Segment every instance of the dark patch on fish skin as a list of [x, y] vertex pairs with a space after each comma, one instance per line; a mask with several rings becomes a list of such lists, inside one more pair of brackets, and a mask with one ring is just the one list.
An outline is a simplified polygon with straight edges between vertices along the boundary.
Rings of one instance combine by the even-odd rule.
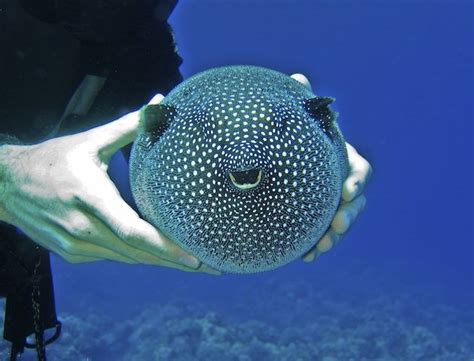
[[304, 105], [308, 112], [320, 123], [321, 129], [333, 140], [335, 133], [334, 128], [334, 124], [336, 121], [336, 113], [330, 109], [329, 105], [335, 101], [335, 98], [329, 97], [325, 97], [318, 96], [304, 101]]
[[317, 122], [322, 131], [325, 133], [335, 146], [336, 150], [339, 154], [338, 159], [345, 178], [347, 174], [347, 154], [345, 150], [345, 142], [337, 123], [338, 114], [331, 109], [329, 105], [335, 101], [336, 98], [316, 96], [316, 97], [303, 101], [305, 108]]
[[167, 128], [169, 123], [177, 113], [174, 106], [163, 104], [151, 104], [143, 107], [140, 111], [140, 130], [145, 136], [141, 138], [140, 145], [146, 149], [149, 149], [164, 132]]

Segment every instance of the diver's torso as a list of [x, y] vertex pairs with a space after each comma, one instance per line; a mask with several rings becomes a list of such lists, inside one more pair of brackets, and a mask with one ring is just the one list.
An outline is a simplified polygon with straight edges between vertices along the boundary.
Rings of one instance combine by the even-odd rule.
[[[70, 99], [86, 74], [93, 74], [107, 79], [86, 117], [64, 124], [63, 130], [67, 132], [78, 131], [104, 123], [140, 106], [156, 93], [166, 93], [182, 80], [178, 69], [182, 61], [176, 51], [171, 30], [164, 17], [169, 15], [163, 8], [167, 5], [170, 12], [175, 1], [165, 0], [160, 1], [152, 0], [145, 2], [152, 10], [116, 6], [117, 10], [112, 14], [109, 9], [114, 3], [122, 4], [115, 0], [104, 1], [109, 7], [94, 6], [95, 2], [84, 2], [84, 6], [72, 14], [62, 10], [53, 16], [43, 8], [38, 6], [31, 8], [28, 4], [49, 3], [44, 1], [6, 0], [0, 15], [0, 132], [14, 135], [26, 142], [34, 142], [45, 138], [55, 129]], [[82, 3], [78, 0], [69, 0], [68, 3]], [[131, 10], [136, 11], [131, 17]], [[21, 2], [29, 11], [22, 7]]]

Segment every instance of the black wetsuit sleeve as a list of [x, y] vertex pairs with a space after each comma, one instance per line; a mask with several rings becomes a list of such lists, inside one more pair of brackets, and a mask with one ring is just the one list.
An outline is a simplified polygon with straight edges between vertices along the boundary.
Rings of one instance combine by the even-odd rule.
[[[125, 67], [128, 71], [141, 65], [167, 63], [172, 66], [179, 66], [181, 60], [175, 50], [170, 28], [167, 23], [167, 18], [178, 0], [146, 0], [136, 1], [104, 0], [100, 1], [80, 0], [21, 0], [22, 5], [30, 14], [43, 21], [60, 25], [65, 29], [75, 38], [79, 40], [84, 48], [83, 56], [81, 63], [87, 73], [104, 76], [120, 71]], [[135, 75], [146, 70], [134, 70]], [[128, 62], [122, 63], [124, 57]]]
[[[4, 80], [0, 95], [0, 132], [16, 136], [26, 142], [34, 142], [50, 134], [57, 124], [74, 92], [86, 74], [96, 75], [107, 79], [87, 117], [66, 122], [63, 127], [64, 132], [78, 131], [108, 122], [130, 110], [137, 109], [157, 93], [167, 93], [182, 80], [179, 68], [182, 61], [176, 49], [172, 31], [166, 19], [177, 0], [149, 0], [124, 2], [119, 0], [92, 1], [88, 0], [19, 0], [23, 7], [16, 10], [29, 14], [20, 25], [13, 23], [0, 36], [6, 38], [2, 45], [7, 56], [0, 60], [0, 77]], [[14, 3], [18, 0], [7, 0], [7, 3]]]

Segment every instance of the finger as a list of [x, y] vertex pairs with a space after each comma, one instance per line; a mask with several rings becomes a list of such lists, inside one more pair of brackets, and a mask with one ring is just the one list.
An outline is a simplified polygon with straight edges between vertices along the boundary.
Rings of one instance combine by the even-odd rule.
[[204, 273], [209, 274], [214, 276], [218, 276], [222, 274], [223, 273], [210, 267], [202, 263], [198, 268], [194, 269], [187, 267], [185, 267], [175, 263], [163, 260], [161, 260], [162, 263], [158, 265], [179, 270], [186, 272], [195, 273]]
[[161, 94], [157, 94], [147, 103], [150, 105], [155, 105], [160, 103], [164, 98], [165, 97]]
[[[132, 264], [140, 263], [150, 265], [157, 265], [189, 272], [203, 272], [215, 275], [216, 271], [206, 266], [201, 267], [194, 269], [177, 264], [160, 258], [148, 253], [132, 247], [126, 244], [103, 225], [100, 227], [101, 222], [97, 219], [94, 228], [97, 232], [92, 232], [88, 236], [92, 237], [92, 241], [103, 244], [110, 249], [92, 244], [91, 241], [82, 241], [75, 239], [73, 235], [67, 235], [61, 239], [60, 246], [55, 248], [55, 253], [59, 254], [69, 262], [74, 263], [78, 263], [82, 258], [86, 261], [89, 259], [99, 260], [100, 259]], [[64, 230], [57, 230], [56, 233], [64, 232]], [[117, 250], [122, 253], [116, 252]]]
[[306, 262], [311, 262], [318, 258], [320, 254], [315, 248], [314, 246], [307, 254], [303, 256], [303, 261]]
[[216, 276], [221, 275], [222, 273], [222, 272], [212, 268], [207, 265], [203, 263], [202, 263], [200, 267], [196, 270], [199, 272], [201, 272]]
[[372, 169], [369, 163], [348, 143], [346, 143], [347, 150], [350, 169], [350, 173], [343, 185], [342, 194], [343, 200], [348, 202], [352, 200], [362, 193], [364, 189], [366, 184], [370, 178], [372, 173]]
[[330, 250], [339, 240], [341, 236], [333, 231], [332, 229], [329, 229], [321, 239], [317, 243], [302, 259], [306, 262], [311, 262], [322, 254]]
[[158, 262], [156, 265], [174, 269], [186, 272], [193, 273], [204, 273], [209, 274], [215, 276], [221, 275], [222, 273], [204, 264], [202, 264], [198, 268], [194, 269], [187, 267], [182, 266], [178, 264], [164, 260], [161, 260], [159, 264]]
[[98, 252], [98, 249], [95, 249], [94, 244], [109, 251], [107, 256], [103, 255], [106, 259], [130, 263], [139, 263], [151, 265], [162, 265], [168, 267], [183, 269], [180, 267], [172, 267], [171, 262], [167, 262], [162, 258], [138, 248], [131, 246], [122, 239], [101, 220], [94, 215], [87, 215], [89, 225], [78, 226], [74, 227], [69, 226], [71, 236], [81, 239], [84, 239], [86, 244], [90, 244], [89, 249], [81, 249], [80, 252]]
[[346, 233], [357, 217], [359, 213], [361, 213], [365, 207], [366, 203], [366, 199], [364, 195], [359, 195], [357, 198], [350, 202], [341, 204], [331, 224], [331, 227], [334, 232], [340, 235]]
[[309, 89], [311, 92], [312, 88], [311, 85], [309, 81], [306, 76], [300, 73], [296, 73], [292, 75], [291, 76], [291, 77], [299, 82]]
[[[44, 226], [40, 227], [34, 232], [35, 236], [35, 241], [54, 252], [59, 254], [68, 261], [72, 263], [78, 263], [83, 258], [85, 263], [94, 260], [107, 259], [109, 260], [128, 263], [138, 263], [135, 260], [123, 255], [121, 255], [106, 248], [94, 244], [77, 237], [88, 233], [89, 236], [94, 236], [89, 228], [85, 231], [84, 227], [78, 226], [78, 222], [70, 222], [63, 218], [55, 218], [49, 214], [43, 214], [42, 218]], [[33, 218], [34, 215], [29, 215], [30, 219], [35, 219], [37, 225], [40, 220], [37, 215]], [[87, 219], [83, 214], [82, 219]], [[79, 222], [84, 224], [83, 220]], [[96, 236], [99, 238], [100, 234]]]
[[[46, 239], [53, 240], [57, 244], [59, 248], [71, 255], [99, 257], [109, 260], [128, 263], [140, 263], [153, 265], [162, 264], [162, 259], [152, 254], [130, 246], [118, 237], [99, 219], [94, 214], [90, 213], [90, 206], [84, 200], [76, 199], [76, 211], [67, 213], [67, 216], [58, 216], [49, 213], [41, 214], [43, 218], [42, 223], [46, 225], [43, 229], [47, 232]], [[34, 212], [28, 216], [31, 220], [39, 216]]]
[[[24, 232], [37, 243], [45, 248], [58, 255], [68, 262], [73, 263], [91, 262], [101, 260], [109, 260], [132, 264], [138, 262], [146, 264], [157, 265], [173, 268], [189, 272], [202, 272], [215, 275], [220, 273], [205, 265], [203, 265], [197, 269], [193, 269], [171, 262], [161, 259], [153, 255], [134, 248], [126, 244], [118, 238], [109, 230], [98, 219], [94, 222], [95, 217], [86, 215], [78, 212], [67, 219], [64, 217], [56, 218], [49, 214], [43, 214], [46, 218], [42, 219], [44, 226], [33, 229], [29, 226], [21, 227]], [[91, 237], [89, 240], [81, 240], [77, 236], [86, 238]], [[104, 244], [104, 247], [91, 243], [92, 241], [100, 244]], [[27, 221], [21, 223], [28, 224], [32, 223]], [[36, 219], [35, 226], [40, 220]], [[118, 253], [116, 250], [120, 250], [123, 254]], [[32, 213], [27, 216], [32, 218]]]
[[336, 233], [331, 229], [329, 229], [326, 233], [316, 245], [316, 250], [322, 253], [328, 252], [338, 241], [340, 237], [340, 235]]
[[[114, 252], [105, 252], [98, 257], [90, 257], [84, 255], [89, 253], [98, 255], [102, 252], [95, 250], [85, 249], [81, 249], [76, 246], [69, 248], [62, 248], [56, 245], [54, 245], [51, 250], [53, 252], [65, 260], [70, 263], [83, 263], [104, 260], [115, 261], [123, 263], [133, 264], [141, 263], [149, 265], [156, 265], [188, 272], [194, 272], [207, 273], [213, 275], [219, 275], [221, 273], [205, 265], [201, 265], [198, 269], [194, 269], [161, 259], [148, 254], [141, 255], [138, 260], [123, 256]], [[94, 246], [89, 243], [87, 244], [90, 246]], [[93, 249], [97, 247], [89, 247]]]
[[191, 273], [200, 272], [199, 268], [192, 268], [188, 267], [172, 262], [159, 258], [158, 257], [156, 263], [149, 265], [164, 267], [186, 272]]
[[139, 111], [135, 111], [125, 115], [117, 120], [111, 122], [102, 126], [93, 129], [89, 131], [92, 135], [95, 144], [96, 150], [99, 154], [101, 160], [107, 163], [113, 154], [120, 149], [133, 141], [136, 137], [139, 124]]
[[[138, 127], [139, 129], [139, 111], [134, 111], [123, 116], [117, 120], [93, 129], [89, 131], [95, 140], [101, 159], [107, 162], [114, 153], [121, 148], [130, 143], [136, 138]], [[158, 104], [163, 99], [163, 95], [157, 93], [151, 100], [149, 104]]]
[[69, 255], [73, 257], [83, 257], [90, 258], [101, 259], [120, 262], [130, 264], [135, 264], [139, 262], [134, 259], [124, 255], [118, 253], [104, 247], [99, 246], [83, 240], [77, 239], [69, 235], [61, 237], [63, 238], [59, 240], [60, 249]]
[[[89, 227], [87, 231], [67, 230], [68, 234], [61, 239], [59, 250], [64, 257], [71, 256], [80, 256], [99, 257], [103, 259], [125, 263], [132, 264], [140, 263], [150, 265], [157, 265], [174, 268], [186, 271], [191, 271], [195, 270], [162, 259], [151, 254], [130, 246], [125, 243], [109, 230], [98, 218], [94, 223], [94, 227]], [[75, 237], [75, 234], [85, 238], [87, 240], [81, 240]], [[56, 230], [57, 233], [66, 232], [63, 230]]]
[[85, 204], [95, 216], [105, 224], [117, 237], [128, 245], [140, 251], [148, 252], [157, 257], [183, 266], [195, 269], [201, 265], [200, 261], [187, 253], [160, 233], [156, 228], [140, 218], [138, 214], [124, 201], [122, 200], [118, 191], [110, 179], [104, 177], [103, 182], [105, 183], [102, 187], [98, 186], [97, 189], [102, 189], [100, 198], [94, 195], [89, 196]]
[[101, 258], [97, 258], [81, 256], [76, 256], [68, 254], [59, 249], [55, 251], [51, 250], [53, 254], [57, 255], [67, 262], [72, 264], [89, 263], [95, 262], [104, 260]]
[[55, 234], [47, 229], [47, 226], [40, 229], [33, 229], [27, 226], [22, 226], [21, 228], [23, 232], [31, 238], [34, 242], [53, 253], [56, 254], [65, 260], [70, 263], [79, 263], [92, 262], [101, 260], [101, 258], [95, 257], [82, 256], [69, 254], [64, 250], [59, 247]]
[[60, 247], [57, 242], [51, 242], [50, 238], [47, 242], [42, 242], [41, 238], [34, 241], [39, 244], [53, 253], [64, 259], [66, 261], [73, 264], [82, 263], [87, 263], [99, 261], [105, 259], [101, 257], [96, 257], [80, 255], [74, 255], [69, 253]]

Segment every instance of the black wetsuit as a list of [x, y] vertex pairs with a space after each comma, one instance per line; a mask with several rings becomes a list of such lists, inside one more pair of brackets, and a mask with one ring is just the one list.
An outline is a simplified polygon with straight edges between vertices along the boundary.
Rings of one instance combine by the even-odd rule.
[[[183, 79], [178, 68], [182, 61], [176, 51], [173, 36], [166, 20], [178, 0], [104, 1], [78, 0], [0, 0], [0, 143], [14, 142], [33, 143], [50, 137], [79, 131], [108, 122], [144, 104], [156, 93], [166, 93]], [[39, 303], [40, 327], [45, 328], [54, 327], [57, 323], [48, 254], [12, 226], [0, 222], [0, 297], [7, 297], [6, 315], [4, 335], [21, 353], [26, 335], [34, 331], [35, 304]], [[106, 80], [86, 116], [71, 115], [63, 117], [66, 106], [86, 74], [98, 76]], [[39, 288], [40, 292], [35, 301], [34, 294]]]

